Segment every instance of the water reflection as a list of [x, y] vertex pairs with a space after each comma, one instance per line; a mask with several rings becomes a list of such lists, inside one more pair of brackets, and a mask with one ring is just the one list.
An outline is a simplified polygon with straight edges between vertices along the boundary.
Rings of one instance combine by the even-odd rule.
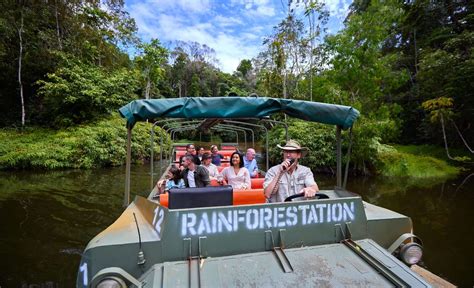
[[[124, 168], [84, 171], [24, 172], [0, 172], [0, 254], [3, 260], [0, 265], [0, 287], [16, 287], [32, 285], [47, 285], [52, 281], [60, 287], [71, 287], [75, 285], [75, 277], [81, 253], [90, 239], [115, 220], [122, 211], [124, 183]], [[148, 169], [142, 166], [136, 166], [133, 170], [132, 192], [144, 195], [147, 190]]]
[[380, 178], [376, 179], [355, 179], [348, 184], [348, 189], [362, 195], [364, 199], [373, 203], [412, 217], [415, 233], [424, 241], [424, 263], [429, 270], [445, 278], [462, 287], [474, 285], [474, 277], [472, 273], [474, 266], [471, 260], [474, 256], [474, 252], [470, 245], [474, 232], [473, 225], [467, 223], [474, 218], [474, 211], [472, 207], [474, 200], [473, 188], [474, 184], [474, 178], [466, 179], [467, 175], [430, 187], [423, 182], [407, 185], [401, 181], [397, 182], [389, 179]]
[[[74, 287], [80, 255], [90, 239], [114, 221], [122, 211], [124, 183], [124, 168], [112, 168], [86, 171], [24, 172], [20, 171], [8, 172], [0, 172], [0, 254], [2, 261], [0, 265], [0, 287]], [[474, 253], [470, 246], [470, 240], [474, 235], [474, 227], [468, 222], [474, 218], [473, 199], [474, 176], [467, 179], [462, 178], [430, 187], [424, 183], [407, 183], [402, 180], [397, 181], [379, 178], [363, 178], [353, 179], [348, 182], [348, 189], [360, 194], [366, 200], [410, 216], [414, 223], [415, 233], [423, 239], [425, 248], [425, 263], [431, 271], [448, 279], [461, 286], [471, 286], [474, 282], [474, 266], [470, 260], [474, 257]], [[149, 165], [132, 167], [132, 198], [136, 195], [147, 196], [150, 187]], [[331, 188], [335, 182], [334, 178], [318, 177], [318, 184], [323, 188]], [[160, 168], [156, 164], [155, 173]]]

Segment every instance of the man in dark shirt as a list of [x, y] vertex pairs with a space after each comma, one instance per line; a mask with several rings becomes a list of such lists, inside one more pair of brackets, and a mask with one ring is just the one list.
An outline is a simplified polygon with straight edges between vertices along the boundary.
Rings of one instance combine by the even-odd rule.
[[179, 160], [180, 165], [180, 169], [181, 169], [185, 168], [182, 165], [184, 156], [188, 155], [192, 155], [194, 158], [194, 163], [197, 165], [201, 165], [201, 161], [197, 155], [196, 154], [196, 150], [194, 144], [188, 144], [186, 147], [186, 154], [180, 157], [180, 162]]
[[185, 155], [183, 159], [183, 163], [184, 169], [181, 174], [184, 180], [186, 187], [205, 187], [210, 184], [210, 180], [208, 170], [204, 167], [195, 164], [195, 157], [192, 155]]

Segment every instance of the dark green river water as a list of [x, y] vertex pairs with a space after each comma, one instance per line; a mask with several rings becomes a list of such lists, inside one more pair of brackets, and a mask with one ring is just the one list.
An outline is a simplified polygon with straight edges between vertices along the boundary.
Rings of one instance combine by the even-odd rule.
[[[25, 287], [29, 288], [44, 287], [74, 287], [81, 252], [90, 239], [114, 221], [123, 210], [122, 205], [124, 185], [124, 168], [110, 168], [86, 171], [64, 171], [46, 172], [22, 171], [0, 172], [0, 265], [0, 287]], [[466, 180], [467, 174], [456, 179], [435, 184], [430, 181], [426, 183], [389, 180], [380, 178], [361, 178], [349, 180], [348, 189], [362, 195], [365, 200], [410, 216], [414, 222], [415, 233], [424, 240], [424, 264], [431, 271], [462, 287], [474, 287], [474, 251], [472, 247], [474, 232], [474, 208], [474, 175]], [[147, 196], [149, 189], [149, 166], [134, 166], [132, 170], [132, 194]], [[316, 177], [321, 188], [331, 189], [336, 179], [325, 177]]]

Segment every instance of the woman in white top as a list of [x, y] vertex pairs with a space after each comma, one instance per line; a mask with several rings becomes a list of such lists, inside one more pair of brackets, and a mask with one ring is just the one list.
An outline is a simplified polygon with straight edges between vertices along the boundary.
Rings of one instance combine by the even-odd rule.
[[251, 185], [250, 174], [248, 170], [244, 166], [243, 158], [241, 154], [236, 151], [231, 156], [231, 166], [226, 168], [222, 171], [222, 175], [225, 181], [235, 189], [251, 189]]

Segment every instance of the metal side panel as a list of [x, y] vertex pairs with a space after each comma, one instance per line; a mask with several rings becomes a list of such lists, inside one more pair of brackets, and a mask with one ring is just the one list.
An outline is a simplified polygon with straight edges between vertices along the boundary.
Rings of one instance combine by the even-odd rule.
[[367, 239], [362, 241], [356, 241], [356, 243], [372, 256], [380, 261], [381, 263], [395, 274], [399, 276], [402, 275], [407, 275], [402, 278], [410, 287], [430, 287], [432, 286], [421, 277], [417, 274], [413, 272], [410, 268], [394, 257], [386, 250], [372, 240]]
[[406, 218], [408, 217], [404, 215], [396, 212], [376, 205], [363, 201], [364, 209], [365, 207], [366, 216], [368, 220], [372, 220], [391, 219]]
[[[285, 270], [278, 259], [278, 255], [271, 251], [213, 258], [197, 259], [186, 261], [167, 262], [162, 264], [157, 264], [140, 279], [144, 287], [393, 287], [394, 285], [365, 261], [344, 245], [339, 243], [319, 246], [289, 249], [283, 250], [293, 269], [292, 273]], [[430, 286], [398, 260], [389, 254], [374, 242], [369, 240], [361, 240], [356, 242], [407, 283], [413, 287], [430, 287]]]
[[411, 219], [404, 215], [398, 213], [379, 206], [364, 202], [364, 206], [367, 218], [368, 238], [372, 239], [378, 243], [378, 244], [387, 249], [400, 235], [411, 232], [413, 227]]

